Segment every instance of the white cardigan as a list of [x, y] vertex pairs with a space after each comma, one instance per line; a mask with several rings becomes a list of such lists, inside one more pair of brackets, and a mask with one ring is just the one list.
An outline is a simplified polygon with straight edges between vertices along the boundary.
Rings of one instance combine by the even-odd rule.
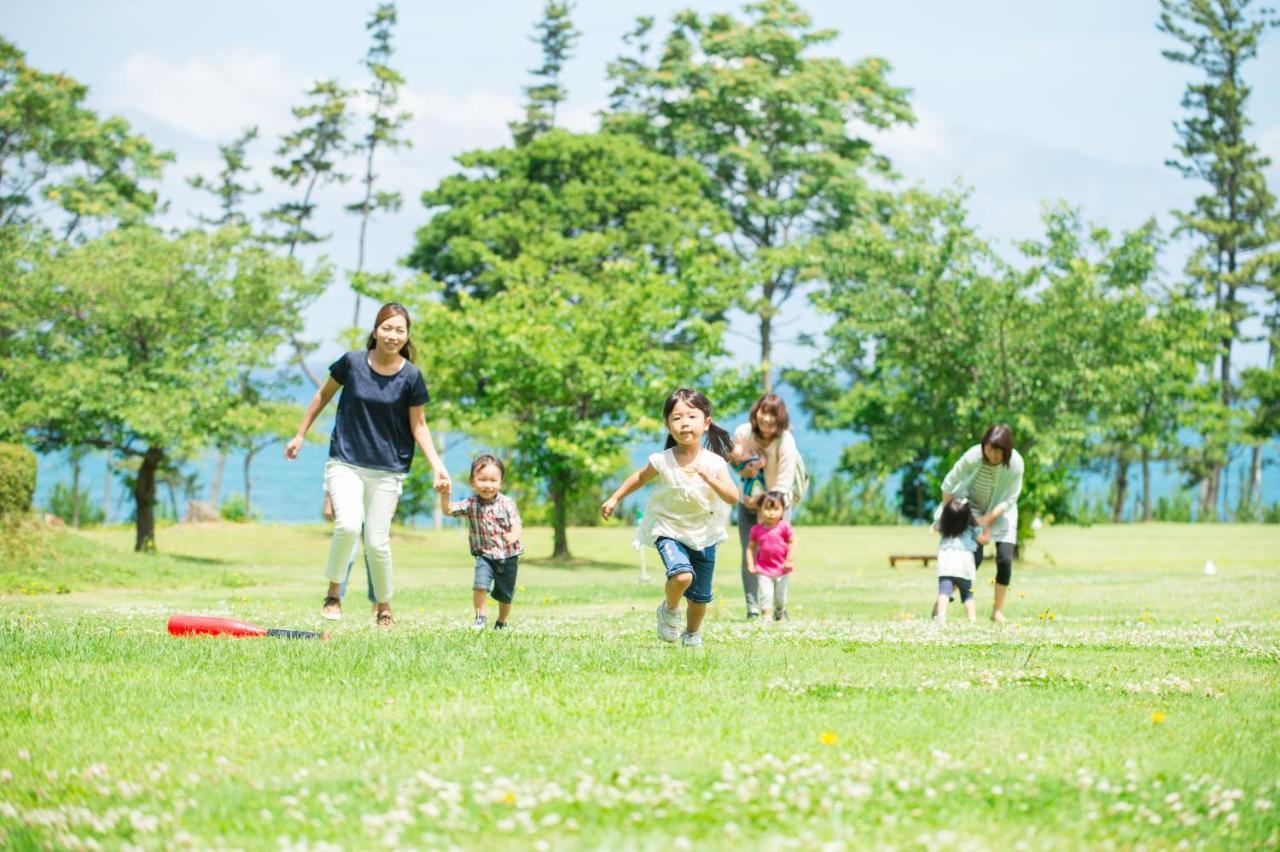
[[[1015, 544], [1017, 537], [1017, 501], [1021, 493], [1024, 467], [1023, 460], [1018, 451], [1013, 449], [1008, 467], [1002, 464], [995, 466], [995, 477], [991, 497], [991, 504], [984, 509], [989, 512], [1003, 506], [1003, 514], [996, 520], [991, 529], [992, 541]], [[941, 490], [957, 497], [968, 497], [970, 486], [985, 461], [981, 444], [972, 447], [963, 454], [943, 480]]]
[[789, 429], [774, 438], [767, 447], [757, 446], [750, 422], [739, 425], [734, 434], [734, 441], [758, 453], [765, 459], [764, 476], [767, 490], [782, 491], [789, 506], [800, 456], [793, 433]]

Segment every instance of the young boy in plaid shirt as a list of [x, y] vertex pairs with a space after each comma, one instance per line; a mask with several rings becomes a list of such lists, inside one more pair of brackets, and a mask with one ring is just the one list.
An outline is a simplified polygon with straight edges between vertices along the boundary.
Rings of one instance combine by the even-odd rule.
[[473, 587], [473, 602], [475, 610], [473, 629], [483, 630], [487, 624], [486, 603], [490, 593], [499, 603], [499, 613], [493, 629], [502, 630], [506, 628], [515, 591], [519, 555], [523, 552], [521, 541], [522, 522], [515, 502], [501, 492], [506, 470], [500, 459], [484, 453], [472, 462], [470, 482], [475, 494], [461, 501], [449, 501], [449, 491], [444, 491], [443, 498], [451, 516], [466, 516], [468, 522], [470, 551], [476, 560]]

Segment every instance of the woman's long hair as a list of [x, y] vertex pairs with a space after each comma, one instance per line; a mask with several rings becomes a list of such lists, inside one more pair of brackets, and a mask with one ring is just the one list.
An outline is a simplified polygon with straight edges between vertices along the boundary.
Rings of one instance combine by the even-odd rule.
[[373, 327], [366, 340], [366, 350], [373, 350], [376, 346], [375, 332], [387, 318], [397, 315], [403, 317], [405, 321], [407, 334], [406, 341], [398, 353], [412, 363], [415, 359], [415, 350], [408, 333], [411, 329], [411, 319], [407, 310], [401, 303], [390, 302], [383, 305], [376, 315]]
[[[705, 395], [699, 391], [688, 388], [678, 388], [668, 397], [663, 408], [663, 422], [666, 423], [675, 405], [679, 402], [701, 410], [710, 422], [712, 414], [711, 404]], [[704, 447], [728, 461], [732, 452], [733, 442], [729, 433], [711, 421], [704, 439]], [[676, 445], [674, 437], [669, 433], [664, 449], [668, 449]]]

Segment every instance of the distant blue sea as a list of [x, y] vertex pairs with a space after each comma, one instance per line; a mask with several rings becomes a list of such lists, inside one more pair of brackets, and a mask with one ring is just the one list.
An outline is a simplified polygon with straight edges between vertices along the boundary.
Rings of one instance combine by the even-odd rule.
[[[253, 510], [264, 521], [296, 523], [320, 521], [323, 502], [322, 477], [329, 446], [325, 443], [308, 443], [296, 461], [288, 462], [283, 458], [283, 441], [258, 453], [251, 468]], [[812, 476], [823, 480], [829, 476], [845, 447], [862, 439], [856, 434], [848, 431], [818, 432], [805, 423], [796, 397], [783, 388], [779, 391], [791, 405], [793, 432]], [[71, 469], [66, 452], [40, 456], [35, 503], [46, 508], [55, 483], [71, 484]], [[82, 461], [80, 486], [93, 506], [101, 506], [106, 462], [105, 454], [90, 454]], [[468, 469], [472, 454], [489, 447], [478, 447], [462, 433], [447, 433], [444, 460], [456, 479]], [[1264, 451], [1263, 504], [1270, 504], [1280, 498], [1280, 461], [1273, 443]], [[1152, 499], [1172, 496], [1182, 491], [1181, 475], [1170, 465], [1159, 463], [1153, 466]], [[222, 499], [244, 491], [243, 454], [232, 454], [226, 462], [221, 491]], [[1111, 483], [1109, 474], [1085, 472], [1080, 479], [1083, 496], [1093, 499], [1106, 496]], [[132, 498], [118, 481], [111, 482], [111, 520], [119, 521], [132, 513]], [[214, 472], [216, 454], [210, 451], [196, 464], [188, 467], [198, 475], [203, 499]], [[1229, 468], [1226, 495], [1233, 506], [1249, 461], [1245, 457]], [[664, 435], [654, 435], [633, 445], [632, 454], [637, 466], [666, 439]], [[1140, 495], [1140, 468], [1130, 471], [1130, 506]], [[896, 493], [897, 480], [889, 479], [884, 490], [891, 500]], [[731, 427], [745, 420], [745, 413], [725, 418]], [[307, 388], [297, 390], [300, 402], [311, 398]], [[170, 495], [161, 487], [157, 499], [167, 503]], [[179, 496], [179, 511], [186, 509]]]

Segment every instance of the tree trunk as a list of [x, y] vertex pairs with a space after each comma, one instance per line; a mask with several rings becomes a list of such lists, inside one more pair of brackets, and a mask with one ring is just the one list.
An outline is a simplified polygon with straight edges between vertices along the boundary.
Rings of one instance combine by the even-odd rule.
[[164, 450], [150, 446], [143, 457], [135, 486], [136, 526], [135, 551], [155, 551], [155, 526], [156, 474], [160, 464], [164, 457]]
[[1127, 495], [1129, 462], [1126, 449], [1122, 448], [1117, 451], [1115, 477], [1113, 493], [1113, 504], [1112, 521], [1117, 524], [1123, 522], [1125, 501]]
[[1242, 485], [1242, 496], [1238, 514], [1238, 520], [1256, 521], [1260, 519], [1261, 487], [1262, 463], [1262, 444], [1255, 444], [1251, 449], [1251, 457], [1249, 471]]
[[72, 510], [71, 525], [75, 528], [81, 527], [80, 506], [80, 486], [82, 451], [79, 447], [73, 447], [70, 454], [70, 458], [72, 469]]
[[1144, 447], [1141, 452], [1142, 476], [1142, 519], [1144, 523], [1148, 523], [1152, 520], [1151, 489], [1150, 450]]
[[258, 448], [251, 446], [247, 448], [243, 464], [244, 488], [244, 520], [247, 522], [252, 519], [252, 484], [250, 471], [252, 462]]
[[567, 543], [567, 476], [561, 473], [552, 474], [550, 489], [553, 505], [553, 559], [570, 559], [571, 557]]
[[772, 352], [771, 325], [772, 317], [766, 314], [760, 317], [761, 355], [760, 365], [762, 372], [762, 394], [768, 394], [773, 392], [772, 375]]
[[112, 458], [109, 450], [106, 457], [102, 503], [103, 521], [104, 526], [110, 522], [111, 500], [111, 479], [113, 471]]
[[228, 456], [228, 451], [226, 445], [220, 445], [218, 449], [218, 455], [210, 485], [208, 499], [210, 506], [214, 512], [218, 512], [220, 501], [220, 494], [224, 471]]

